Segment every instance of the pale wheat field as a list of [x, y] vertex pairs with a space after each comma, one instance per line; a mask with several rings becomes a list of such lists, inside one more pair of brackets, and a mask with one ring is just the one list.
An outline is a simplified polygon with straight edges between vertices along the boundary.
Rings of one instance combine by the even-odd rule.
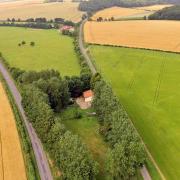
[[87, 22], [84, 27], [85, 42], [94, 44], [111, 45], [115, 45], [119, 46], [139, 48], [154, 49], [161, 50], [165, 51], [180, 52], [180, 22], [176, 21], [152, 21], [148, 20], [146, 21], [141, 20], [137, 21], [122, 21], [100, 22]]
[[26, 174], [23, 157], [21, 149], [21, 147], [19, 139], [14, 116], [10, 105], [5, 91], [3, 88], [1, 82], [0, 84], [0, 179], [3, 180], [26, 180]]
[[13, 18], [17, 19], [19, 18], [23, 20], [30, 18], [44, 17], [48, 19], [59, 18], [63, 18], [67, 20], [70, 20], [74, 22], [79, 22], [81, 19], [83, 12], [79, 11], [78, 8], [79, 3], [68, 2], [58, 3], [43, 3], [43, 1], [41, 0], [21, 0], [23, 1], [8, 2], [4, 3], [0, 3], [0, 20], [5, 20], [8, 18]]

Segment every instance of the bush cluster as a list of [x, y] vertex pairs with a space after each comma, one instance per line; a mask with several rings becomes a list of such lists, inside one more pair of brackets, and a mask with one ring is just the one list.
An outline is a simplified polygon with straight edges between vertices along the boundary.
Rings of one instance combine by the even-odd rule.
[[[24, 41], [20, 42], [22, 43], [18, 43], [18, 46], [22, 46], [26, 44], [26, 42]], [[28, 44], [31, 46], [35, 46], [35, 42], [32, 41]]]

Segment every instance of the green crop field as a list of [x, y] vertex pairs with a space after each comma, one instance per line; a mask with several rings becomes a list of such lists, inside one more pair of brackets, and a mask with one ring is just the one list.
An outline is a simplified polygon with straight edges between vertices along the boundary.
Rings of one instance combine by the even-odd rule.
[[132, 120], [157, 163], [166, 178], [170, 180], [178, 180], [180, 176], [180, 90], [180, 55], [171, 53], [157, 52], [153, 51], [124, 48], [99, 46], [90, 46], [90, 53], [97, 67], [106, 79], [112, 86], [116, 94], [120, 99], [125, 108], [129, 114]]
[[[45, 30], [21, 28], [9, 27], [0, 27], [0, 51], [4, 57], [10, 65], [16, 67], [26, 70], [31, 70], [54, 69], [58, 70], [62, 75], [78, 75], [80, 70], [79, 64], [78, 63], [78, 59], [74, 51], [73, 39], [67, 36], [63, 36], [56, 30]], [[25, 43], [27, 44], [19, 46], [17, 45], [23, 41], [27, 42]], [[30, 46], [31, 41], [35, 42], [35, 46]]]

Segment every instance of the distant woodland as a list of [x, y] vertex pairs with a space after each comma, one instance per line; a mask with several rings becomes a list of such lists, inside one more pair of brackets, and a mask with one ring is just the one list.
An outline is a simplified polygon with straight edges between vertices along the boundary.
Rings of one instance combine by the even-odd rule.
[[149, 19], [154, 20], [180, 20], [180, 5], [175, 5], [177, 6], [174, 6], [162, 9], [163, 10], [160, 10], [149, 16]]
[[100, 10], [106, 8], [114, 6], [129, 7], [133, 7], [144, 6], [158, 4], [171, 3], [176, 4], [180, 3], [180, 0], [90, 0], [88, 1], [82, 1], [79, 6], [79, 9], [83, 11], [92, 12]]

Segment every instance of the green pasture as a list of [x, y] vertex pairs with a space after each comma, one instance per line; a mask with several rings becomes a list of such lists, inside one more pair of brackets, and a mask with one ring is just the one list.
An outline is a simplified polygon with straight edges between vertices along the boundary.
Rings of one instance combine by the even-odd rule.
[[[38, 70], [36, 71], [47, 69], [55, 69], [59, 71], [63, 75], [78, 75], [80, 70], [78, 62], [78, 58], [76, 56], [74, 49], [73, 43], [73, 39], [67, 36], [63, 36], [56, 30], [46, 30], [34, 29], [14, 27], [0, 27], [0, 51], [3, 55], [6, 60], [11, 66], [20, 68], [26, 70]], [[25, 43], [27, 44], [19, 46], [17, 45], [23, 41], [27, 42]], [[30, 46], [30, 42], [35, 42], [35, 46]]]
[[178, 54], [136, 49], [115, 47], [99, 46], [90, 46], [90, 53], [98, 69], [103, 75], [104, 77], [112, 86], [116, 95], [117, 95], [127, 111], [136, 127], [164, 175], [169, 180], [178, 180], [180, 177], [180, 55]]

